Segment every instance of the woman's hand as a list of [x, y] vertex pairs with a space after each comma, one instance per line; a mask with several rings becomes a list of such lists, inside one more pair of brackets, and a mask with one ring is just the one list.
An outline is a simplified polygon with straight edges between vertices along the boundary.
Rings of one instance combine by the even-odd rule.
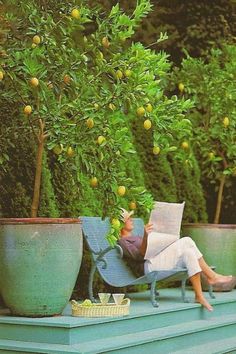
[[140, 248], [140, 252], [143, 257], [145, 256], [147, 245], [147, 241], [148, 235], [151, 231], [152, 233], [153, 228], [153, 224], [146, 224], [144, 227], [144, 235], [141, 247]]
[[144, 227], [145, 233], [148, 234], [151, 232], [152, 232], [153, 228], [153, 224], [149, 223], [150, 224], [146, 224]]

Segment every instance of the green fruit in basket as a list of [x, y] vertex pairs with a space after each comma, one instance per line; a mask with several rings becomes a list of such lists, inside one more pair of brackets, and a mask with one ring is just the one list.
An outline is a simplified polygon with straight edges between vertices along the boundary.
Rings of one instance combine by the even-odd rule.
[[94, 304], [90, 301], [92, 300], [87, 299], [83, 301], [81, 305], [84, 306], [88, 306], [89, 307], [93, 305]]

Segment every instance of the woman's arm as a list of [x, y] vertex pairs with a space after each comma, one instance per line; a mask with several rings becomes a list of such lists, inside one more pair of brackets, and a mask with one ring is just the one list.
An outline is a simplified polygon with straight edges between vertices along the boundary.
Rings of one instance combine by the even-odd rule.
[[153, 224], [146, 224], [144, 228], [144, 234], [142, 242], [140, 249], [140, 254], [144, 257], [146, 252], [147, 244], [148, 234], [152, 231], [153, 227]]

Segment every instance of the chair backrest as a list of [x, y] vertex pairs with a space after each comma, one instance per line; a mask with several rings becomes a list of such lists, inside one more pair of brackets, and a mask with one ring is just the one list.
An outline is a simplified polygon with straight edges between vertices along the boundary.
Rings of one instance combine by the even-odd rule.
[[180, 234], [181, 225], [184, 207], [186, 202], [180, 203], [155, 202], [154, 207], [154, 208], [151, 213], [149, 222], [153, 223], [154, 226], [153, 231], [162, 233], [171, 234], [179, 236]]
[[[130, 268], [127, 265], [124, 259], [120, 257], [120, 255], [117, 249], [113, 249], [105, 254], [102, 261], [97, 263], [97, 268], [100, 274], [105, 281], [109, 284], [116, 287], [123, 286], [123, 284], [128, 284], [136, 279]], [[83, 234], [89, 248], [92, 252], [92, 256], [94, 261], [96, 261], [98, 254], [109, 246], [108, 240], [107, 242], [106, 237], [110, 229], [110, 223], [108, 218], [103, 220], [99, 217], [85, 217], [81, 217]], [[144, 232], [144, 225], [142, 220], [134, 217], [134, 228], [133, 235], [142, 237]]]

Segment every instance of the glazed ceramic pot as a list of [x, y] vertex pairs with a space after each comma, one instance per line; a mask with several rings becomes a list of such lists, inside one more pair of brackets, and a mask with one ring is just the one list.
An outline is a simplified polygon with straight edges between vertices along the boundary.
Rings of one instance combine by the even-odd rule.
[[182, 236], [190, 236], [195, 242], [202, 253], [205, 259], [209, 265], [216, 267], [216, 271], [219, 273], [231, 275], [236, 275], [236, 225], [222, 224], [184, 224], [182, 228]]
[[20, 316], [39, 317], [57, 315], [61, 313], [68, 302], [72, 293], [80, 268], [82, 256], [82, 237], [81, 222], [77, 219], [56, 219], [44, 218], [10, 219], [0, 219], [0, 289], [2, 297], [6, 305], [10, 310], [12, 314]]

